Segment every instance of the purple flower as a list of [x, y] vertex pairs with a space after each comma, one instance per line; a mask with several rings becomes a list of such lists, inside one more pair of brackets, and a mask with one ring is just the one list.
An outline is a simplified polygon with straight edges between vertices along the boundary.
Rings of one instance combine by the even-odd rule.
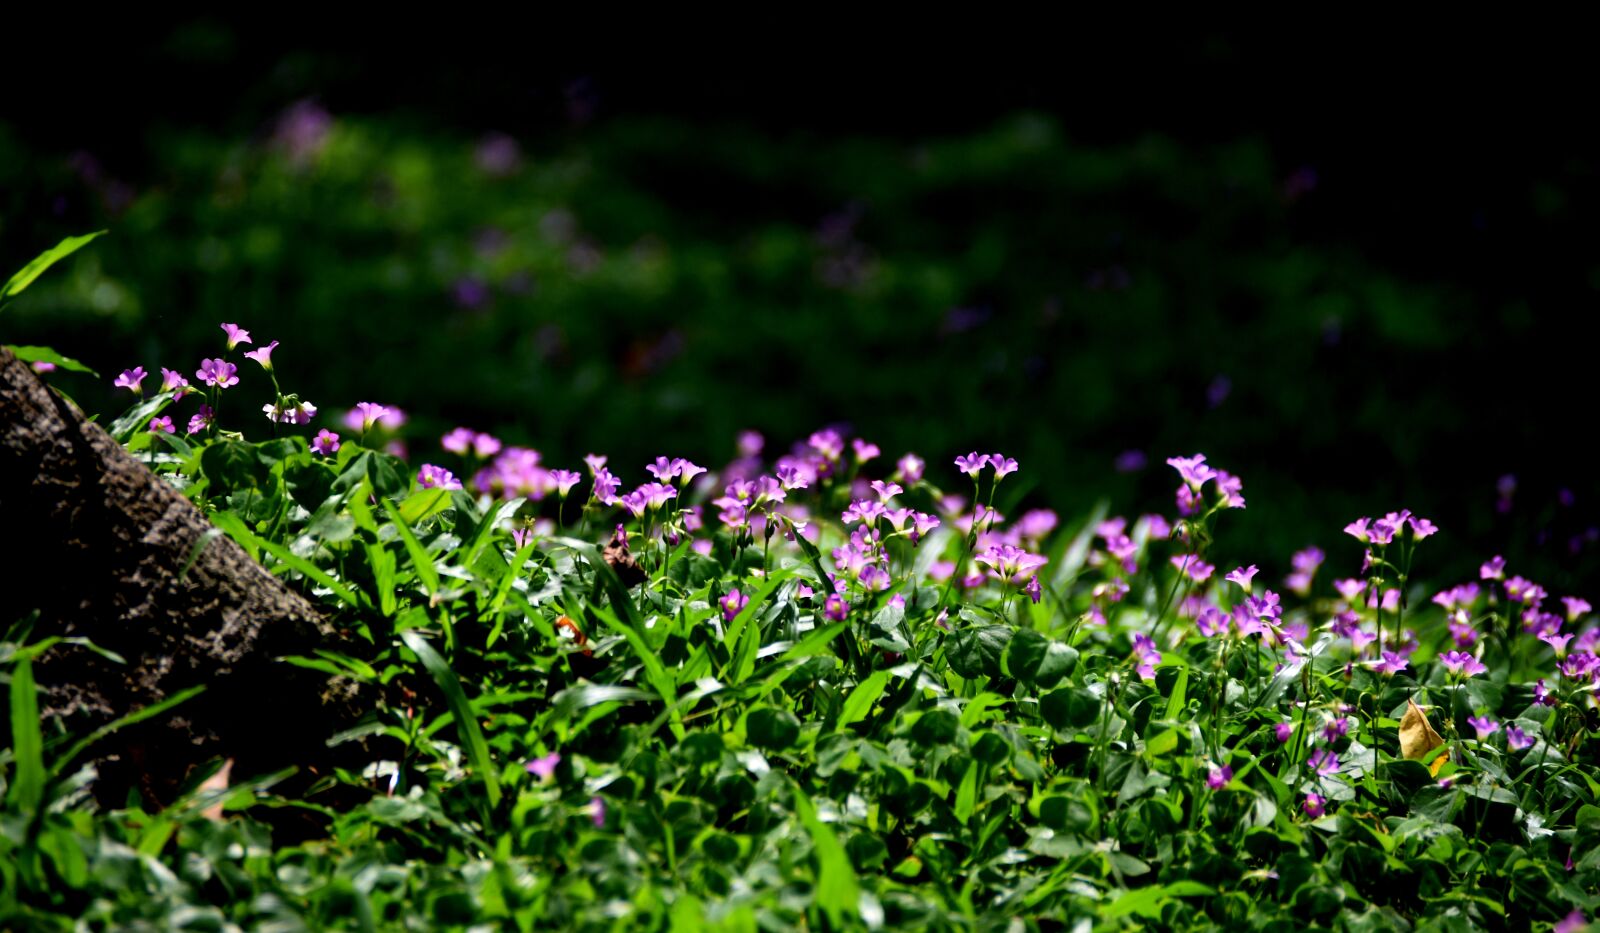
[[1274, 731], [1275, 737], [1280, 744], [1287, 743], [1292, 736], [1294, 727], [1292, 722], [1278, 722], [1274, 727]]
[[861, 584], [865, 589], [879, 591], [887, 589], [891, 584], [891, 578], [888, 572], [875, 564], [867, 564], [861, 568], [858, 579]]
[[339, 435], [324, 428], [316, 436], [311, 444], [311, 449], [317, 453], [326, 456], [330, 456], [338, 451], [340, 446]]
[[1503, 556], [1495, 556], [1481, 565], [1480, 570], [1480, 578], [1484, 580], [1503, 580], [1505, 564]]
[[606, 807], [602, 798], [598, 796], [592, 796], [589, 806], [589, 810], [593, 823], [596, 828], [600, 828], [604, 826], [606, 819]]
[[463, 489], [462, 484], [451, 472], [441, 467], [431, 464], [424, 464], [419, 471], [417, 479], [420, 488], [425, 489], [439, 488], [448, 490]]
[[1212, 763], [1208, 768], [1206, 783], [1209, 789], [1214, 791], [1219, 790], [1226, 786], [1233, 779], [1233, 768], [1226, 766], [1220, 767]]
[[749, 598], [736, 588], [731, 590], [717, 602], [721, 609], [724, 621], [731, 622], [749, 602]]
[[1018, 469], [1018, 464], [1016, 460], [997, 453], [989, 455], [988, 461], [994, 471], [994, 477], [997, 482]]
[[252, 343], [249, 332], [232, 323], [225, 323], [220, 325], [227, 336], [227, 349], [231, 350], [242, 343]]
[[873, 490], [878, 494], [880, 502], [886, 504], [896, 495], [903, 493], [902, 487], [895, 483], [878, 480], [873, 480], [870, 485]]
[[153, 434], [160, 432], [170, 434], [175, 433], [175, 427], [170, 417], [166, 416], [159, 416], [150, 421], [148, 427], [149, 432]]
[[1438, 659], [1443, 666], [1453, 674], [1469, 677], [1486, 672], [1487, 668], [1484, 664], [1471, 654], [1460, 651], [1454, 651], [1441, 654]]
[[42, 360], [31, 362], [31, 366], [35, 373], [43, 374], [55, 371], [58, 367], [55, 363]]
[[142, 366], [137, 366], [131, 369], [123, 371], [114, 381], [114, 387], [125, 388], [142, 395], [141, 381], [146, 377], [146, 373]]
[[270, 372], [272, 369], [271, 356], [273, 350], [280, 344], [275, 340], [269, 344], [254, 351], [245, 352], [244, 356], [256, 361], [266, 370]]
[[186, 429], [186, 433], [191, 435], [199, 433], [208, 428], [214, 423], [215, 415], [214, 411], [210, 406], [202, 404], [196, 414], [191, 417]]
[[1258, 572], [1258, 568], [1255, 564], [1242, 568], [1237, 568], [1226, 575], [1225, 580], [1235, 583], [1242, 587], [1246, 593], [1251, 592], [1253, 578]]
[[1215, 607], [1207, 605], [1201, 610], [1196, 622], [1198, 632], [1208, 638], [1226, 634], [1229, 628], [1230, 616], [1224, 613]]
[[1414, 540], [1420, 540], [1430, 536], [1438, 531], [1437, 526], [1429, 520], [1410, 515], [1407, 520], [1411, 528]]
[[1167, 458], [1167, 464], [1177, 469], [1184, 483], [1194, 492], [1198, 492], [1204, 483], [1216, 477], [1218, 473], [1209, 466], [1205, 465], [1206, 456], [1201, 453], [1188, 458], [1180, 457]]
[[1584, 615], [1592, 611], [1591, 603], [1581, 598], [1568, 596], [1561, 599], [1567, 610], [1567, 621], [1575, 622]]
[[189, 389], [190, 385], [187, 379], [181, 373], [162, 367], [162, 377], [161, 391], [165, 392], [180, 389]]
[[562, 759], [560, 752], [552, 752], [544, 756], [530, 760], [525, 763], [525, 768], [528, 773], [535, 775], [542, 781], [549, 781], [553, 776], [556, 768]]
[[909, 484], [915, 484], [922, 479], [925, 467], [925, 462], [913, 453], [906, 453], [897, 463], [897, 472], [894, 478]]
[[1122, 452], [1114, 459], [1113, 466], [1118, 473], [1133, 473], [1144, 469], [1148, 462], [1148, 458], [1144, 451], [1136, 449], [1130, 449]]
[[197, 378], [209, 386], [224, 388], [238, 384], [237, 367], [233, 364], [220, 359], [203, 359], [197, 374]]
[[571, 488], [581, 480], [581, 475], [574, 471], [557, 469], [550, 472], [550, 480], [555, 485], [558, 496], [564, 499], [569, 495]]
[[1484, 741], [1490, 736], [1499, 730], [1500, 724], [1494, 719], [1487, 717], [1470, 717], [1467, 722], [1474, 728], [1479, 742]]
[[1531, 747], [1535, 744], [1536, 739], [1528, 734], [1518, 726], [1513, 724], [1505, 726], [1506, 742], [1509, 751], [1521, 751]]
[[1349, 524], [1344, 528], [1345, 532], [1363, 543], [1371, 542], [1370, 518], [1364, 517]]
[[1543, 632], [1538, 637], [1543, 641], [1550, 645], [1554, 650], [1558, 659], [1565, 656], [1568, 643], [1576, 636], [1572, 634], [1557, 634], [1553, 632]]
[[1202, 561], [1194, 555], [1181, 554], [1172, 556], [1170, 560], [1173, 566], [1196, 583], [1201, 584], [1205, 583], [1214, 572], [1215, 567]]
[[852, 446], [855, 457], [856, 463], [864, 463], [881, 455], [881, 449], [875, 444], [857, 438], [852, 440]]
[[1031, 600], [1033, 604], [1037, 605], [1040, 601], [1042, 597], [1042, 590], [1038, 575], [1030, 577], [1025, 587], [1025, 591]]
[[1308, 818], [1317, 819], [1325, 815], [1326, 798], [1314, 792], [1307, 792], [1302, 805], [1303, 811]]
[[1319, 777], [1330, 777], [1336, 775], [1340, 769], [1340, 764], [1337, 754], [1328, 749], [1319, 749], [1311, 754], [1307, 762], [1308, 767]]
[[957, 456], [954, 461], [956, 466], [974, 480], [978, 478], [979, 473], [988, 461], [988, 457], [973, 451], [965, 456]]
[[1348, 735], [1349, 725], [1348, 717], [1340, 716], [1332, 719], [1325, 724], [1323, 730], [1323, 738], [1325, 742], [1332, 743]]
[[444, 450], [461, 455], [465, 455], [472, 445], [476, 434], [472, 429], [464, 427], [457, 427], [441, 438], [441, 445]]
[[365, 433], [385, 418], [389, 411], [387, 407], [377, 403], [361, 402], [344, 417], [346, 426]]
[[1216, 473], [1216, 485], [1219, 498], [1223, 506], [1227, 508], [1242, 509], [1246, 507], [1246, 501], [1242, 495], [1242, 480], [1238, 477], [1219, 469]]
[[840, 622], [846, 619], [849, 609], [847, 602], [837, 592], [828, 596], [825, 603], [824, 614], [829, 621]]
[[[1553, 927], [1553, 933], [1580, 933], [1588, 927], [1588, 922], [1584, 913], [1578, 909], [1574, 909]], [[1569, 852], [1568, 863], [1568, 870], [1572, 868], [1571, 856]]]
[[1408, 662], [1402, 655], [1389, 651], [1383, 651], [1381, 660], [1372, 662], [1373, 670], [1385, 676], [1391, 676], [1405, 670], [1408, 666]]

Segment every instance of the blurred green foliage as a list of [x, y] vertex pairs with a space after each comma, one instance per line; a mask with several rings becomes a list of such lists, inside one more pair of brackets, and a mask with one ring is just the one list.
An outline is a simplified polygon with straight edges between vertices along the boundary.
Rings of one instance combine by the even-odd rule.
[[[1272, 503], [1272, 522], [1244, 516], [1245, 559], [1280, 569], [1297, 546], [1335, 543], [1329, 531], [1358, 515], [1407, 506], [1433, 517], [1463, 544], [1457, 572], [1508, 540], [1541, 540], [1573, 580], [1591, 568], [1565, 553], [1585, 523], [1540, 501], [1518, 509], [1519, 528], [1493, 513], [1493, 480], [1530, 457], [1523, 428], [1502, 409], [1480, 455], [1466, 454], [1494, 399], [1495, 348], [1518, 330], [1516, 309], [1489, 307], [1455, 285], [1407, 280], [1376, 266], [1353, 247], [1300, 236], [1296, 217], [1317, 196], [1315, 175], [1275, 161], [1266, 143], [1199, 144], [1151, 136], [1120, 145], [1079, 145], [1051, 118], [1021, 115], [974, 134], [917, 141], [760, 132], [661, 118], [620, 118], [535, 139], [475, 138], [392, 118], [344, 117], [302, 102], [251, 139], [183, 128], [151, 133], [148, 177], [122, 180], [90, 154], [46, 155], [0, 125], [0, 254], [12, 267], [62, 235], [106, 225], [112, 234], [14, 307], [5, 340], [49, 344], [107, 374], [138, 364], [191, 371], [219, 348], [222, 320], [283, 343], [275, 358], [284, 388], [310, 399], [331, 419], [360, 399], [399, 405], [412, 413], [413, 459], [426, 460], [443, 432], [461, 422], [543, 450], [549, 463], [572, 467], [588, 450], [610, 453], [628, 482], [657, 453], [715, 461], [730, 454], [739, 429], [758, 428], [777, 446], [829, 422], [846, 422], [890, 453], [990, 449], [1017, 456], [1039, 502], [1075, 511], [1104, 494], [1171, 512], [1167, 456], [1200, 452], [1244, 479], [1247, 499]], [[110, 387], [63, 375], [58, 381], [90, 410], [107, 409]], [[1145, 470], [1119, 476], [1111, 462], [1127, 448], [1149, 454]]]

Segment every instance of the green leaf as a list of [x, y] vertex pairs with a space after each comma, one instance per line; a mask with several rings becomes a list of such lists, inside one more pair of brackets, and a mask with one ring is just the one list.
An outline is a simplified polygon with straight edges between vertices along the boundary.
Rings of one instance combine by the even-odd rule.
[[795, 809], [800, 821], [812, 838], [814, 855], [818, 863], [818, 878], [813, 892], [814, 902], [824, 911], [833, 929], [845, 929], [845, 918], [859, 915], [861, 893], [858, 881], [845, 849], [829, 826], [818, 818], [814, 805], [797, 785], [793, 790]]
[[15, 766], [8, 797], [12, 805], [30, 817], [37, 812], [44, 796], [46, 775], [43, 759], [43, 741], [31, 658], [23, 658], [16, 662], [11, 673], [10, 699], [12, 754]]
[[89, 374], [98, 378], [98, 373], [80, 362], [62, 355], [51, 348], [42, 346], [9, 346], [8, 348], [20, 361], [29, 363], [40, 362], [52, 363], [61, 369]]
[[237, 440], [226, 438], [212, 443], [202, 451], [200, 459], [201, 470], [217, 492], [224, 493], [240, 489], [260, 487], [268, 480], [271, 467], [263, 460], [256, 446]]
[[1078, 651], [1063, 643], [1054, 641], [1031, 629], [1020, 629], [1012, 636], [1005, 654], [1005, 668], [1010, 677], [1042, 689], [1049, 689], [1071, 674], [1075, 668], [1079, 657]]
[[750, 742], [758, 747], [778, 752], [793, 746], [799, 737], [800, 723], [792, 712], [768, 707], [763, 707], [750, 711], [746, 721], [746, 732]]
[[1040, 701], [1040, 712], [1046, 722], [1062, 732], [1084, 728], [1095, 721], [1101, 710], [1101, 702], [1086, 690], [1079, 688], [1063, 688], [1044, 695]]
[[956, 632], [946, 645], [946, 655], [950, 668], [963, 677], [997, 676], [1001, 674], [1001, 658], [1014, 632], [1008, 625], [974, 625]]
[[400, 636], [405, 645], [414, 652], [445, 695], [468, 756], [484, 785], [490, 808], [497, 807], [501, 796], [498, 772], [494, 769], [484, 737], [458, 678], [443, 657], [438, 654], [421, 633], [415, 630], [401, 631]]
[[212, 517], [212, 522], [227, 533], [238, 543], [252, 553], [264, 551], [279, 560], [284, 566], [297, 572], [328, 589], [333, 595], [354, 608], [360, 608], [360, 601], [352, 591], [310, 562], [294, 554], [283, 546], [263, 539], [251, 532], [236, 515], [228, 512], [217, 512]]
[[878, 670], [855, 686], [842, 705], [835, 726], [842, 730], [866, 717], [874, 704], [886, 690], [890, 675], [889, 670]]
[[413, 526], [426, 519], [443, 511], [452, 505], [450, 490], [435, 488], [420, 490], [407, 497], [399, 507], [400, 514], [406, 523]]
[[976, 803], [979, 764], [975, 761], [969, 763], [961, 781], [953, 805], [953, 811], [958, 821], [964, 824], [968, 822], [974, 811]]
[[51, 773], [57, 776], [80, 754], [95, 743], [121, 729], [152, 718], [204, 692], [206, 687], [202, 685], [196, 685], [120, 718], [97, 729], [88, 736], [80, 739], [52, 762]]
[[380, 499], [381, 505], [390, 517], [412, 562], [412, 566], [423, 584], [426, 593], [431, 597], [438, 593], [440, 586], [439, 576], [432, 557], [416, 538], [401, 512], [387, 499]]
[[149, 421], [174, 401], [175, 393], [158, 393], [137, 403], [113, 423], [109, 431], [112, 437], [120, 443], [125, 444], [139, 431], [146, 428]]
[[39, 255], [10, 278], [0, 290], [0, 304], [18, 295], [52, 265], [77, 251], [100, 236], [104, 235], [107, 231], [101, 230], [88, 234], [64, 238], [54, 247]]

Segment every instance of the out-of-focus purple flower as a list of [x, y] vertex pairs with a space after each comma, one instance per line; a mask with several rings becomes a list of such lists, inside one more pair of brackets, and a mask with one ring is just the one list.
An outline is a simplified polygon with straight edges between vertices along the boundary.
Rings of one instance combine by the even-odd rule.
[[1201, 610], [1196, 622], [1197, 628], [1201, 635], [1210, 638], [1226, 634], [1230, 624], [1230, 616], [1214, 606], [1207, 605]]
[[1033, 604], [1037, 605], [1042, 600], [1042, 587], [1037, 574], [1030, 577], [1024, 589]]
[[491, 297], [489, 286], [480, 278], [473, 276], [465, 276], [453, 282], [450, 287], [451, 300], [457, 307], [470, 311], [480, 310], [487, 306]]
[[829, 621], [838, 622], [844, 621], [848, 615], [849, 607], [844, 598], [835, 592], [829, 595], [825, 601], [824, 614]]
[[722, 612], [724, 621], [730, 622], [742, 611], [750, 599], [736, 588], [731, 590], [717, 602]]
[[1409, 516], [1407, 520], [1415, 540], [1420, 540], [1430, 536], [1438, 531], [1437, 526], [1429, 520], [1415, 516]]
[[1214, 764], [1209, 764], [1206, 781], [1207, 787], [1214, 791], [1219, 790], [1226, 786], [1233, 778], [1233, 769], [1228, 766], [1218, 766]]
[[38, 360], [31, 363], [31, 367], [35, 373], [43, 374], [55, 371], [58, 368], [56, 363], [42, 360]]
[[765, 439], [759, 432], [752, 430], [744, 430], [739, 433], [736, 442], [736, 448], [740, 457], [758, 457], [764, 448]]
[[249, 351], [244, 354], [245, 357], [256, 361], [266, 370], [270, 372], [272, 368], [271, 355], [273, 350], [280, 344], [275, 340], [269, 344], [253, 351]]
[[233, 364], [221, 359], [203, 359], [197, 374], [198, 379], [209, 386], [224, 388], [238, 384], [237, 367]]
[[1345, 533], [1350, 535], [1363, 543], [1371, 543], [1371, 518], [1363, 517], [1347, 525], [1344, 529]]
[[1306, 816], [1312, 819], [1318, 819], [1326, 814], [1326, 798], [1314, 792], [1307, 792], [1302, 805], [1302, 809]]
[[451, 490], [464, 488], [461, 483], [450, 471], [432, 464], [425, 464], [420, 468], [417, 478], [420, 488], [425, 489], [437, 488]]
[[1505, 561], [1503, 557], [1498, 555], [1480, 565], [1480, 578], [1484, 580], [1501, 580], [1504, 576]]
[[1568, 644], [1575, 636], [1571, 633], [1563, 634], [1552, 632], [1542, 632], [1538, 637], [1554, 649], [1557, 659], [1565, 656]]
[[1500, 729], [1500, 724], [1492, 718], [1475, 716], [1468, 719], [1468, 723], [1475, 730], [1478, 741], [1484, 741]]
[[1328, 749], [1319, 749], [1311, 754], [1306, 764], [1318, 777], [1330, 777], [1336, 775], [1339, 771], [1341, 766], [1337, 754]]
[[1174, 567], [1197, 584], [1203, 584], [1211, 577], [1215, 569], [1214, 565], [1207, 564], [1194, 555], [1186, 554], [1172, 555], [1170, 561]]
[[246, 344], [252, 343], [251, 337], [248, 331], [231, 323], [224, 323], [219, 326], [224, 330], [227, 338], [227, 349], [231, 351], [241, 343]]
[[1408, 668], [1408, 662], [1405, 657], [1397, 653], [1389, 651], [1383, 651], [1381, 660], [1373, 662], [1373, 669], [1378, 673], [1385, 676], [1392, 676]]
[[1208, 407], [1214, 409], [1220, 406], [1231, 393], [1232, 379], [1226, 375], [1218, 375], [1207, 385], [1206, 394]]
[[555, 485], [558, 496], [563, 499], [567, 497], [571, 490], [581, 479], [581, 475], [574, 471], [557, 469], [550, 472], [550, 479]]
[[1554, 706], [1554, 700], [1543, 678], [1540, 678], [1537, 682], [1534, 689], [1534, 696], [1536, 704], [1550, 706]]
[[303, 166], [314, 160], [324, 148], [333, 124], [333, 118], [323, 107], [311, 100], [300, 100], [291, 105], [281, 114], [273, 135], [273, 143], [291, 163]]
[[1532, 747], [1537, 740], [1515, 724], [1505, 726], [1506, 745], [1510, 751], [1521, 751]]
[[1282, 612], [1279, 595], [1270, 590], [1266, 590], [1261, 596], [1251, 596], [1246, 599], [1245, 606], [1246, 611], [1263, 625], [1268, 626], [1277, 625], [1281, 618]]
[[344, 424], [352, 430], [363, 432], [370, 430], [375, 424], [379, 424], [388, 413], [388, 408], [381, 404], [363, 401], [358, 403], [355, 408], [346, 414]]
[[[1588, 928], [1588, 921], [1586, 915], [1580, 910], [1575, 908], [1561, 920], [1557, 922], [1553, 928], [1553, 933], [1579, 933]], [[1569, 852], [1567, 869], [1572, 870], [1571, 856]]]
[[924, 475], [925, 461], [913, 453], [907, 453], [897, 461], [897, 471], [893, 478], [908, 484], [914, 484], [920, 481]]
[[1148, 456], [1144, 451], [1136, 449], [1123, 450], [1113, 461], [1113, 467], [1116, 472], [1125, 474], [1142, 471], [1148, 464]]
[[589, 806], [589, 811], [593, 824], [597, 828], [602, 828], [605, 824], [607, 815], [606, 806], [603, 798], [596, 796], [592, 796]]
[[1567, 622], [1575, 622], [1584, 615], [1592, 611], [1592, 607], [1588, 601], [1578, 597], [1566, 596], [1561, 599], [1566, 609]]
[[872, 489], [878, 494], [880, 502], [886, 504], [895, 496], [903, 493], [903, 489], [898, 484], [891, 482], [886, 482], [879, 480], [875, 480], [870, 483]]
[[123, 371], [113, 382], [114, 387], [121, 388], [126, 388], [142, 396], [141, 382], [147, 375], [142, 366], [137, 366], [133, 368]]
[[852, 447], [857, 463], [864, 463], [881, 455], [881, 449], [875, 444], [863, 440], [855, 437], [852, 441]]
[[560, 752], [551, 752], [546, 755], [525, 762], [525, 768], [527, 772], [536, 776], [542, 781], [549, 781], [553, 776], [556, 768], [562, 759]]
[[1510, 513], [1513, 503], [1513, 499], [1517, 486], [1517, 481], [1514, 474], [1504, 474], [1496, 481], [1496, 490], [1497, 494], [1496, 509], [1500, 514]]
[[193, 435], [205, 430], [214, 423], [215, 413], [210, 406], [202, 404], [197, 412], [191, 417], [186, 429], [186, 434]]
[[1441, 654], [1438, 659], [1443, 666], [1453, 674], [1468, 677], [1484, 673], [1488, 670], [1485, 665], [1471, 654], [1461, 651], [1452, 651]]
[[1224, 579], [1241, 586], [1247, 594], [1251, 591], [1253, 578], [1258, 572], [1258, 567], [1254, 564], [1247, 567], [1237, 568], [1226, 575]]
[[505, 177], [515, 172], [521, 164], [521, 153], [519, 144], [509, 135], [497, 132], [486, 135], [477, 144], [474, 151], [474, 161], [479, 170], [491, 177]]
[[191, 387], [189, 381], [179, 372], [161, 367], [162, 377], [161, 391], [165, 392], [181, 389], [187, 390]]
[[1238, 477], [1219, 469], [1216, 473], [1216, 486], [1219, 499], [1225, 508], [1242, 509], [1246, 507], [1246, 501], [1242, 495], [1242, 480]]
[[1349, 725], [1349, 718], [1344, 716], [1337, 716], [1325, 723], [1323, 729], [1323, 740], [1328, 743], [1332, 743], [1348, 735]]
[[476, 434], [472, 429], [465, 427], [456, 427], [441, 438], [441, 447], [448, 452], [465, 455], [471, 447]]
[[172, 419], [168, 416], [163, 415], [152, 419], [149, 423], [148, 431], [153, 434], [160, 433], [175, 434], [175, 427]]
[[1217, 472], [1211, 467], [1205, 464], [1206, 457], [1202, 454], [1197, 454], [1192, 457], [1173, 457], [1166, 460], [1167, 464], [1177, 469], [1184, 483], [1194, 492], [1198, 492], [1205, 483], [1217, 476]]
[[337, 452], [340, 446], [339, 434], [322, 428], [311, 443], [311, 449], [317, 453], [325, 456], [329, 456]]
[[976, 480], [981, 470], [988, 462], [988, 457], [973, 451], [965, 456], [957, 456], [954, 461], [959, 470]]
[[1292, 722], [1285, 721], [1275, 724], [1274, 729], [1274, 734], [1276, 739], [1280, 744], [1287, 743], [1293, 734], [1294, 726]]
[[1005, 457], [1001, 454], [989, 454], [988, 461], [994, 471], [994, 477], [997, 482], [1019, 469], [1016, 459]]

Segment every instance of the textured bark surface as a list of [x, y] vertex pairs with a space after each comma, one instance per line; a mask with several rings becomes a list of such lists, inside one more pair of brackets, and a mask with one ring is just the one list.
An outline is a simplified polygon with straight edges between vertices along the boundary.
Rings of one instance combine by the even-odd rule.
[[79, 733], [198, 683], [208, 690], [155, 721], [107, 740], [96, 752], [101, 773], [96, 795], [119, 805], [132, 787], [158, 804], [169, 803], [196, 764], [217, 757], [234, 758], [234, 775], [252, 776], [288, 764], [308, 765], [327, 759], [326, 737], [359, 717], [362, 704], [354, 687], [274, 659], [339, 645], [333, 630], [308, 602], [263, 569], [228, 537], [214, 534], [184, 571], [210, 523], [188, 499], [130, 455], [103, 430], [40, 381], [31, 368], [0, 347], [0, 555], [7, 624], [36, 608], [42, 613], [32, 639], [53, 635], [83, 636], [127, 659], [121, 666], [81, 647], [57, 647], [37, 664], [42, 707]]

